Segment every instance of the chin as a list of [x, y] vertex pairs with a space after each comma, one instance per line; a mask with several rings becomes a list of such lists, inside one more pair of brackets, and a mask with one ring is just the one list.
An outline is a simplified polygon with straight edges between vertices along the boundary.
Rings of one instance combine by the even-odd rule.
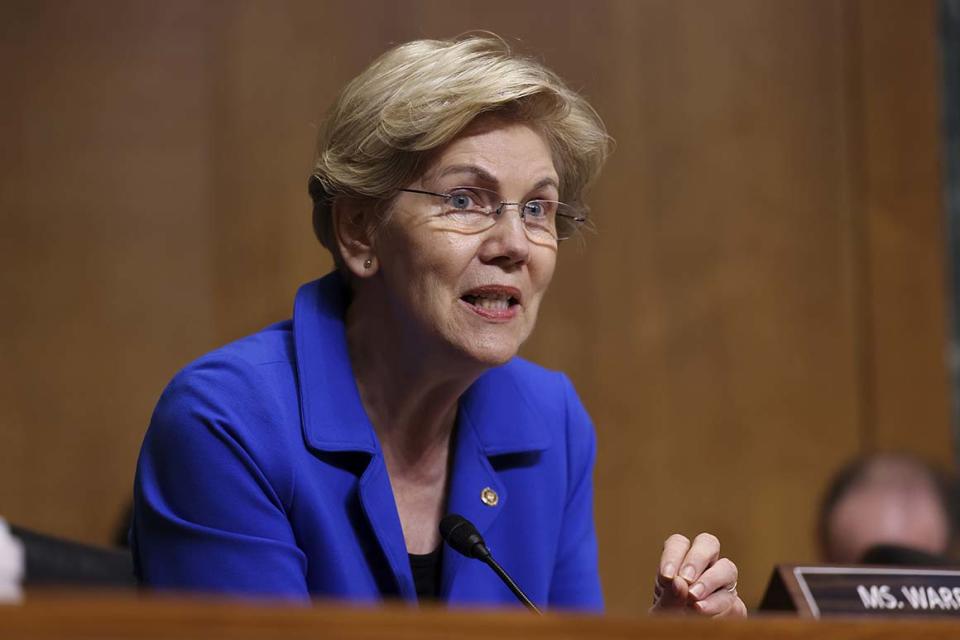
[[473, 361], [487, 368], [499, 366], [505, 364], [511, 359], [516, 356], [523, 341], [513, 336], [508, 337], [495, 335], [491, 336], [481, 336], [469, 344], [463, 346], [464, 353]]
[[530, 334], [533, 328], [529, 322], [517, 322], [500, 324], [478, 323], [474, 321], [469, 323], [452, 323], [443, 327], [437, 336], [446, 344], [447, 357], [452, 358], [451, 363], [458, 361], [460, 367], [489, 369], [505, 364], [517, 355], [520, 348]]
[[506, 352], [498, 351], [500, 352], [493, 351], [495, 352], [483, 352], [473, 359], [487, 368], [491, 368], [503, 365], [510, 361], [517, 353], [517, 351]]

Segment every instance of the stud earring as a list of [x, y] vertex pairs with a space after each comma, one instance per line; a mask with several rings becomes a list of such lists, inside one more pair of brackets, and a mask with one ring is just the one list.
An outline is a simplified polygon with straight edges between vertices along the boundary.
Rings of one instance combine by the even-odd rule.
[[372, 266], [373, 262], [372, 258], [368, 258], [363, 262], [363, 267], [366, 269], [370, 269]]

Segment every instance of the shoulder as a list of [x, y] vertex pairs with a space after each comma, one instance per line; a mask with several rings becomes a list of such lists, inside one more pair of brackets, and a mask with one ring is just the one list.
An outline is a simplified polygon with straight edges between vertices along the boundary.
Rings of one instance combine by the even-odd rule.
[[235, 358], [253, 367], [281, 362], [292, 362], [294, 358], [293, 335], [293, 326], [291, 320], [286, 320], [266, 327], [257, 332], [230, 343], [205, 355], [196, 362], [222, 357], [227, 358]]
[[257, 466], [267, 470], [283, 467], [282, 461], [298, 435], [299, 423], [290, 323], [284, 321], [213, 351], [192, 362], [175, 375], [162, 393], [154, 411], [144, 443], [144, 451], [159, 455], [182, 457], [190, 450], [232, 457], [244, 452]]
[[483, 377], [489, 382], [495, 383], [501, 386], [511, 385], [527, 399], [545, 407], [551, 405], [556, 398], [558, 393], [564, 392], [565, 388], [571, 385], [566, 375], [558, 371], [551, 370], [525, 359], [518, 357], [514, 357], [508, 362], [485, 373]]
[[504, 365], [490, 370], [481, 379], [484, 389], [484, 396], [487, 402], [501, 402], [508, 407], [499, 415], [503, 420], [509, 416], [528, 417], [526, 421], [539, 423], [546, 432], [551, 443], [568, 449], [592, 448], [594, 437], [593, 425], [569, 378], [562, 372], [551, 370], [516, 356]]
[[531, 408], [549, 418], [558, 418], [569, 419], [571, 410], [575, 409], [577, 413], [585, 411], [570, 379], [563, 372], [552, 370], [522, 358], [515, 357], [506, 364], [485, 374], [502, 386], [511, 385]]
[[288, 367], [294, 363], [291, 325], [288, 320], [274, 325], [212, 351], [191, 362], [176, 374], [164, 392], [161, 401], [180, 392], [202, 393], [216, 397], [232, 398], [236, 396], [245, 397], [251, 392], [262, 389], [265, 378], [269, 378], [273, 369]]

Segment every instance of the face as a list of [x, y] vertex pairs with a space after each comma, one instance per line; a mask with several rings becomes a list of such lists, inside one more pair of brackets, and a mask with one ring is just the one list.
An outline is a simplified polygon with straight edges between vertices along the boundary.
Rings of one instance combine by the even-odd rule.
[[947, 517], [932, 487], [920, 486], [907, 489], [887, 490], [881, 488], [855, 490], [841, 500], [836, 506], [829, 523], [830, 543], [834, 562], [856, 563], [870, 548], [880, 544], [902, 546], [936, 555], [943, 554], [948, 547], [948, 528]]
[[[469, 232], [453, 224], [442, 199], [424, 194], [400, 192], [385, 223], [376, 234], [373, 247], [379, 267], [376, 276], [381, 279], [392, 319], [402, 324], [403, 337], [422, 353], [444, 353], [456, 358], [488, 366], [501, 364], [513, 357], [534, 328], [539, 307], [554, 272], [557, 253], [557, 240], [528, 237], [516, 206], [506, 206], [491, 228]], [[408, 187], [445, 194], [456, 187], [472, 187], [497, 191], [504, 202], [522, 202], [532, 199], [557, 200], [559, 180], [548, 144], [542, 135], [527, 125], [482, 118], [434, 156], [423, 176]]]

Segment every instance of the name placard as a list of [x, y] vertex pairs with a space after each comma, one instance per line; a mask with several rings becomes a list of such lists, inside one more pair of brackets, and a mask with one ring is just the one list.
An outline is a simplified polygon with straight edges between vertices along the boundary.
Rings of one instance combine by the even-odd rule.
[[803, 566], [781, 565], [776, 568], [761, 605], [761, 610], [773, 611], [794, 610], [804, 617], [855, 616], [927, 617], [960, 616], [960, 570], [850, 566]]

